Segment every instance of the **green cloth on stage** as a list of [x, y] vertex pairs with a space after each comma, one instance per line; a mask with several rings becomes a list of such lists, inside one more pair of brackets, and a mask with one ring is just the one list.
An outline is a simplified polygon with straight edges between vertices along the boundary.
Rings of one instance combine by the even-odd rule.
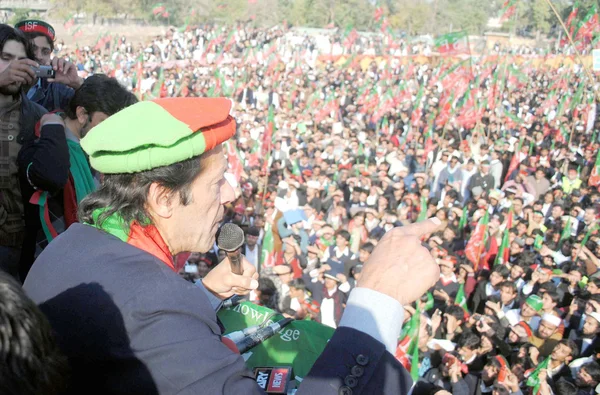
[[[292, 366], [293, 374], [298, 381], [306, 377], [311, 368], [324, 349], [334, 332], [334, 329], [313, 321], [305, 320], [298, 320], [292, 322], [271, 338], [251, 349], [245, 356], [247, 367], [252, 371], [255, 367]], [[225, 328], [225, 334], [263, 323], [266, 318], [274, 311], [270, 309], [248, 302], [244, 302], [234, 307], [220, 310], [217, 314]], [[268, 320], [275, 322], [285, 318], [277, 314]]]

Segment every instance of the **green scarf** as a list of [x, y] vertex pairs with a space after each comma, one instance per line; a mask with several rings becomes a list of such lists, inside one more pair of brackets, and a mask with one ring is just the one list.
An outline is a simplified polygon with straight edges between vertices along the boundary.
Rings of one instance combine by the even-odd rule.
[[87, 159], [79, 143], [71, 140], [67, 140], [70, 157], [70, 171], [73, 178], [75, 191], [76, 191], [76, 200], [79, 204], [83, 198], [92, 192], [95, 191], [96, 187]]

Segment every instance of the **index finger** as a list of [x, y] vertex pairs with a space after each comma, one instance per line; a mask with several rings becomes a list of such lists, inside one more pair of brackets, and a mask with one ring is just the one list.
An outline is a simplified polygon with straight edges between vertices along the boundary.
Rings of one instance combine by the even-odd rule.
[[27, 58], [25, 58], [17, 60], [18, 63], [27, 65], [33, 67], [39, 67], [39, 64], [36, 62], [32, 60]]
[[441, 226], [441, 221], [436, 217], [434, 217], [424, 221], [418, 222], [405, 226], [393, 229], [393, 231], [402, 235], [407, 235], [414, 236], [418, 238], [427, 234], [433, 233], [438, 230]]

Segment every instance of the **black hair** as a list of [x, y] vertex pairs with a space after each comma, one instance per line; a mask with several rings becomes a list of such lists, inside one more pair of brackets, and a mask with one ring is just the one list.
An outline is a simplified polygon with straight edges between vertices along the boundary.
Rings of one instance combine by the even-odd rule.
[[457, 341], [457, 349], [464, 347], [474, 350], [479, 348], [481, 344], [481, 340], [479, 336], [472, 332], [466, 332], [461, 334]]
[[547, 290], [545, 293], [551, 298], [554, 303], [558, 304], [560, 300], [560, 296], [557, 291], [551, 290]]
[[[137, 173], [106, 174], [103, 182], [99, 189], [86, 196], [80, 203], [78, 213], [80, 222], [101, 227], [104, 220], [116, 213], [120, 215], [126, 225], [134, 221], [144, 224], [150, 223], [150, 217], [147, 212], [146, 204], [148, 193], [152, 184], [156, 183], [169, 191], [171, 197], [178, 195], [182, 205], [188, 205], [192, 201], [191, 190], [191, 185], [204, 169], [202, 155], [187, 160]], [[98, 209], [107, 209], [98, 218], [94, 218], [93, 212]]]
[[492, 272], [496, 272], [497, 273], [505, 279], [506, 279], [509, 277], [510, 273], [509, 269], [506, 266], [502, 265], [497, 265], [493, 268]]
[[[24, 34], [29, 41], [32, 42], [35, 38], [40, 37], [44, 37], [47, 41], [50, 47], [50, 51], [54, 51], [54, 41], [49, 38], [46, 34], [39, 32], [26, 32], [28, 33], [24, 33]], [[33, 48], [33, 43], [32, 46]]]
[[101, 112], [110, 116], [129, 106], [138, 102], [138, 99], [115, 79], [102, 74], [96, 74], [87, 78], [84, 82], [75, 92], [68, 105], [65, 109], [66, 115], [73, 120], [77, 118], [76, 111], [78, 107], [83, 107], [90, 115], [96, 112]]
[[68, 372], [68, 366], [67, 359], [62, 354], [52, 334], [52, 329], [49, 322], [34, 302], [27, 297], [18, 282], [4, 272], [0, 271], [0, 336], [0, 393], [9, 395], [60, 394], [66, 389]]
[[446, 307], [445, 314], [447, 314], [452, 316], [458, 321], [464, 321], [465, 319], [464, 317], [465, 313], [462, 307], [461, 307], [457, 305], [451, 305]]
[[573, 384], [565, 380], [558, 380], [555, 384], [555, 389], [554, 394], [557, 395], [577, 395], [578, 391], [577, 387]]
[[300, 278], [296, 278], [298, 279], [294, 279], [288, 283], [288, 287], [292, 287], [297, 289], [300, 290], [304, 291], [306, 290], [306, 286], [304, 280]]
[[374, 245], [368, 241], [360, 246], [360, 250], [363, 250], [371, 254], [374, 249]]
[[561, 339], [557, 345], [563, 345], [567, 347], [571, 350], [570, 355], [572, 359], [576, 358], [579, 354], [579, 348], [576, 343], [572, 340], [565, 339]]
[[499, 289], [504, 288], [510, 288], [512, 292], [512, 293], [516, 294], [518, 293], [517, 290], [518, 289], [516, 285], [513, 281], [502, 281], [498, 286]]
[[351, 238], [351, 236], [349, 232], [345, 230], [338, 230], [340, 231], [336, 232], [336, 237], [339, 236], [343, 237], [347, 242], [349, 242]]
[[600, 383], [600, 366], [597, 362], [593, 361], [581, 365], [581, 369], [585, 369], [585, 370], [591, 377], [595, 382]]
[[23, 32], [8, 25], [4, 24], [0, 24], [0, 51], [3, 51], [6, 42], [11, 41], [15, 41], [22, 44], [24, 46], [27, 58], [32, 59], [32, 61], [35, 57], [32, 45]]

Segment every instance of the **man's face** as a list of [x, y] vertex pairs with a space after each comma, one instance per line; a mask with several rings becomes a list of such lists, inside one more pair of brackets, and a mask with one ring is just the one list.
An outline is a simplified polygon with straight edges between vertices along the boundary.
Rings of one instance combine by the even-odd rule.
[[348, 242], [343, 236], [339, 235], [336, 238], [336, 246], [341, 249], [343, 249], [347, 246]]
[[514, 210], [515, 212], [519, 213], [521, 212], [523, 207], [523, 203], [520, 200], [516, 199], [514, 201], [513, 199], [513, 204]]
[[514, 299], [516, 295], [510, 287], [501, 287], [500, 292], [501, 302], [505, 305], [507, 305], [511, 303]]
[[514, 265], [511, 269], [511, 271], [510, 276], [513, 281], [518, 279], [522, 277], [524, 273], [524, 271], [522, 267], [517, 265]]
[[463, 362], [469, 361], [473, 356], [475, 354], [475, 350], [473, 350], [467, 347], [462, 347], [458, 349], [458, 353], [460, 356]]
[[494, 286], [494, 287], [504, 280], [502, 276], [498, 273], [496, 272], [492, 272], [490, 276], [489, 280], [492, 286]]
[[92, 113], [90, 117], [86, 120], [82, 127], [81, 134], [82, 139], [92, 128], [93, 128], [105, 120], [109, 117], [106, 113], [98, 111]]
[[510, 331], [508, 337], [509, 342], [513, 344], [515, 343], [519, 343], [522, 338], [526, 338], [527, 336], [527, 332], [526, 334], [525, 328], [519, 325], [514, 325], [516, 326], [512, 326]]
[[588, 224], [592, 222], [594, 220], [595, 216], [594, 209], [591, 209], [589, 208], [585, 210], [584, 217], [584, 222], [588, 223]]
[[204, 169], [192, 184], [190, 189], [191, 197], [189, 204], [185, 206], [181, 204], [178, 197], [172, 197], [173, 208], [171, 217], [167, 219], [173, 238], [179, 247], [180, 251], [192, 251], [205, 252], [212, 248], [219, 225], [222, 220], [224, 212], [224, 205], [234, 200], [234, 190], [224, 177], [227, 167], [227, 162], [223, 154], [222, 147], [218, 146], [204, 155], [203, 160]]
[[535, 177], [537, 180], [541, 180], [544, 176], [544, 172], [540, 170], [539, 170], [535, 172]]
[[557, 305], [556, 304], [552, 299], [548, 293], [544, 293], [542, 296], [543, 308], [546, 312], [547, 311], [555, 307]]
[[561, 362], [569, 362], [567, 361], [571, 359], [571, 354], [572, 350], [570, 348], [563, 344], [560, 344], [556, 345], [552, 352], [551, 357], [554, 361]]
[[592, 336], [599, 332], [598, 331], [600, 327], [599, 323], [593, 317], [589, 316], [585, 320], [583, 328], [583, 334], [587, 336]]
[[521, 309], [521, 315], [526, 318], [529, 318], [534, 316], [537, 314], [536, 310], [532, 308], [529, 304], [525, 303], [524, 303]]
[[[25, 48], [22, 44], [16, 41], [12, 40], [5, 41], [5, 43], [0, 54], [0, 73], [7, 69], [12, 61], [23, 59], [27, 58]], [[8, 96], [19, 94], [22, 84], [17, 82], [14, 82], [8, 85], [0, 87], [0, 94]]]
[[514, 256], [521, 253], [523, 249], [517, 242], [512, 242], [510, 246], [510, 252], [511, 256]]
[[546, 339], [551, 337], [556, 331], [558, 327], [546, 321], [541, 321], [538, 330], [538, 336], [542, 339]]
[[587, 371], [583, 366], [578, 372], [576, 378], [576, 385], [579, 387], [593, 387], [597, 385], [598, 384]]
[[51, 54], [52, 52], [50, 44], [47, 37], [43, 36], [39, 36], [34, 38], [31, 42], [33, 47], [36, 60], [40, 65], [50, 65], [51, 61]]
[[482, 373], [482, 377], [483, 381], [488, 382], [489, 382], [495, 379], [498, 373], [498, 369], [495, 367], [491, 365], [486, 365], [483, 370]]
[[552, 213], [551, 213], [553, 218], [555, 219], [559, 219], [563, 214], [563, 209], [558, 206], [556, 206], [552, 208]]
[[257, 236], [249, 235], [247, 235], [246, 238], [246, 242], [248, 246], [253, 247], [257, 244], [258, 238]]
[[363, 249], [360, 249], [359, 252], [359, 261], [363, 263], [366, 263], [370, 255], [371, 254], [367, 251]]

